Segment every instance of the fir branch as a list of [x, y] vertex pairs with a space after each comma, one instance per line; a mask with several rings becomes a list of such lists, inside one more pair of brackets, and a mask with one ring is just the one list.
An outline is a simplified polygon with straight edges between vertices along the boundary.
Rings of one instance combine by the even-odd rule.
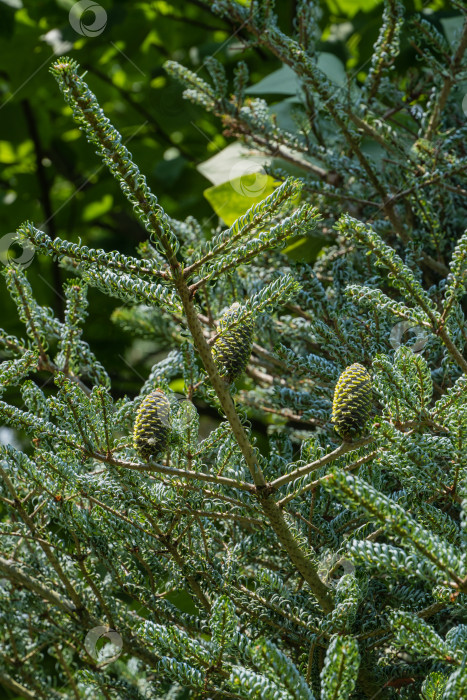
[[406, 234], [381, 182], [370, 163], [360, 148], [358, 140], [353, 132], [347, 126], [342, 108], [334, 94], [333, 87], [327, 78], [297, 42], [280, 31], [277, 25], [273, 21], [268, 27], [268, 31], [264, 32], [255, 12], [246, 15], [245, 10], [239, 3], [232, 0], [223, 0], [216, 3], [214, 7], [223, 15], [229, 14], [250, 31], [261, 45], [265, 46], [284, 63], [292, 67], [303, 80], [305, 86], [316, 92], [326, 105], [328, 111], [345, 138], [349, 146], [354, 153], [372, 185], [381, 197], [383, 207], [396, 231], [405, 239]]
[[80, 264], [90, 264], [100, 266], [111, 270], [127, 272], [131, 274], [146, 275], [166, 280], [168, 276], [166, 271], [157, 268], [157, 260], [141, 260], [113, 251], [107, 252], [102, 249], [93, 249], [86, 246], [63, 240], [58, 237], [53, 239], [40, 229], [35, 228], [31, 222], [26, 222], [17, 229], [18, 242], [29, 241], [33, 244], [37, 251], [50, 256], [59, 256], [63, 258], [69, 258]]
[[355, 450], [372, 442], [374, 438], [369, 437], [350, 443], [344, 443], [323, 457], [311, 463], [298, 468], [292, 472], [276, 479], [269, 484], [270, 487], [275, 489], [279, 488], [285, 484], [292, 482], [300, 478], [321, 468], [321, 467], [334, 461], [339, 457], [347, 453]]
[[399, 38], [402, 27], [403, 5], [397, 0], [386, 0], [383, 15], [383, 22], [377, 42], [375, 43], [371, 66], [366, 82], [365, 87], [369, 102], [373, 100], [377, 94], [385, 71], [388, 71], [391, 65], [397, 57], [399, 49]]
[[38, 532], [33, 520], [26, 511], [10, 478], [4, 469], [0, 465], [0, 474], [7, 489], [15, 503], [15, 509], [20, 517], [30, 530], [32, 535], [36, 537], [39, 545], [44, 552], [51, 566], [58, 576], [67, 593], [77, 610], [83, 608], [83, 602], [78, 592], [65, 572], [57, 557], [48, 543], [38, 536]]
[[132, 162], [131, 155], [122, 142], [120, 135], [103, 113], [95, 97], [78, 74], [79, 67], [76, 61], [64, 57], [57, 60], [50, 69], [57, 81], [66, 101], [73, 110], [73, 115], [78, 124], [85, 132], [89, 141], [97, 146], [99, 154], [119, 183], [123, 192], [129, 200], [146, 229], [155, 239], [168, 260], [172, 268], [178, 272], [180, 267], [175, 255], [178, 246], [178, 242], [172, 231], [168, 218], [147, 185], [146, 179], [139, 171], [136, 165]]
[[441, 319], [441, 324], [445, 323], [455, 302], [461, 298], [467, 292], [467, 229], [457, 243], [452, 255], [450, 266], [450, 271], [444, 293], [444, 307]]
[[304, 232], [308, 233], [316, 226], [320, 219], [320, 215], [315, 208], [308, 205], [304, 205], [280, 223], [244, 242], [240, 250], [236, 249], [229, 255], [228, 253], [218, 261], [210, 263], [202, 267], [199, 272], [203, 277], [195, 283], [190, 286], [190, 290], [193, 294], [199, 287], [204, 285], [213, 278], [217, 278], [242, 264], [246, 264], [262, 253], [273, 248], [278, 249], [283, 246], [288, 238]]
[[248, 235], [257, 227], [264, 228], [267, 223], [278, 211], [283, 204], [299, 194], [302, 184], [292, 178], [288, 178], [270, 195], [260, 202], [254, 205], [243, 215], [236, 220], [232, 226], [215, 236], [208, 242], [204, 243], [199, 252], [198, 259], [184, 269], [184, 276], [188, 279], [194, 272], [217, 256], [225, 253], [238, 243], [244, 237]]
[[[178, 245], [165, 215], [147, 186], [145, 180], [131, 160], [129, 152], [121, 143], [121, 139], [101, 110], [94, 96], [79, 76], [77, 63], [68, 59], [58, 59], [51, 70], [58, 81], [65, 98], [72, 108], [77, 122], [84, 128], [89, 140], [97, 146], [104, 161], [121, 184], [122, 190], [127, 196], [150, 233], [156, 236], [171, 267], [173, 279], [183, 305], [189, 328], [213, 386], [224, 410], [247, 463], [256, 486], [264, 487], [265, 483], [262, 473], [226, 387], [219, 375], [211, 353], [205, 339], [191, 300], [192, 295], [180, 273], [180, 265], [175, 256]], [[279, 509], [270, 500], [262, 498], [261, 502], [277, 535], [325, 608], [329, 609], [331, 602], [325, 587], [289, 533]], [[92, 278], [93, 274], [88, 270], [87, 275]]]
[[166, 285], [150, 283], [132, 274], [112, 272], [104, 267], [100, 268], [88, 263], [83, 268], [82, 273], [83, 279], [103, 292], [126, 301], [142, 301], [151, 305], [159, 306], [174, 314], [179, 314], [182, 308], [175, 292]]
[[392, 248], [385, 244], [382, 240], [371, 228], [347, 215], [342, 215], [336, 227], [343, 234], [356, 239], [377, 256], [377, 264], [386, 267], [389, 271], [389, 278], [392, 285], [400, 290], [402, 294], [415, 302], [423, 312], [429, 320], [432, 329], [435, 334], [439, 335], [451, 355], [462, 370], [467, 373], [467, 363], [452, 340], [436, 308], [412, 272], [402, 261]]
[[17, 582], [19, 585], [23, 585], [38, 594], [39, 597], [49, 601], [55, 607], [67, 613], [75, 613], [75, 606], [63, 596], [52, 589], [46, 587], [27, 573], [22, 566], [13, 560], [8, 560], [0, 556], [0, 569], [7, 578]]
[[326, 481], [326, 488], [339, 490], [348, 499], [357, 503], [384, 524], [389, 524], [395, 533], [421, 553], [425, 558], [448, 576], [450, 581], [460, 587], [464, 587], [462, 579], [462, 565], [454, 548], [448, 547], [444, 541], [430, 533], [416, 523], [400, 506], [378, 492], [369, 484], [358, 477], [344, 473], [340, 474], [334, 471], [329, 480]]
[[459, 44], [455, 53], [451, 59], [448, 67], [443, 78], [443, 85], [430, 117], [425, 134], [425, 139], [432, 139], [434, 135], [450, 92], [456, 81], [457, 75], [461, 68], [463, 58], [467, 48], [467, 17], [464, 22]]
[[173, 476], [177, 476], [196, 481], [201, 481], [223, 485], [250, 493], [254, 493], [254, 486], [247, 483], [225, 477], [212, 475], [199, 471], [192, 471], [185, 469], [180, 469], [152, 462], [145, 464], [138, 464], [119, 459], [115, 457], [97, 452], [93, 452], [92, 455], [96, 460], [135, 471], [152, 472]]
[[323, 688], [322, 695], [337, 700], [344, 700], [350, 696], [354, 689], [357, 678], [360, 661], [360, 656], [357, 643], [352, 637], [336, 635], [332, 640], [328, 648], [323, 669], [321, 673], [321, 678]]
[[[276, 502], [281, 507], [283, 507], [296, 497], [310, 491], [312, 492], [316, 491], [317, 487], [330, 479], [330, 473], [312, 482], [310, 482], [305, 485], [301, 485], [296, 490]], [[349, 464], [345, 466], [346, 471], [352, 471], [358, 469], [363, 464], [374, 459], [378, 455], [378, 451], [372, 451]], [[341, 446], [344, 447], [345, 443]]]
[[36, 693], [31, 691], [12, 677], [0, 670], [0, 679], [1, 683], [14, 692], [19, 696], [28, 700], [35, 700], [37, 697]]

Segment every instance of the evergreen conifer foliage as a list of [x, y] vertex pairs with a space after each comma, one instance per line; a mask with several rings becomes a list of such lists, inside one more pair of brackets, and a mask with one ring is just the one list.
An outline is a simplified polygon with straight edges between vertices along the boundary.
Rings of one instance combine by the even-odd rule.
[[[66, 283], [63, 321], [37, 302], [24, 270], [5, 267], [6, 283], [24, 327], [24, 339], [1, 332], [1, 420], [25, 437], [25, 448], [1, 445], [0, 504], [2, 514], [0, 683], [23, 698], [217, 698], [332, 699], [386, 697], [461, 698], [467, 693], [467, 545], [467, 393], [466, 326], [467, 245], [465, 191], [467, 122], [461, 122], [457, 84], [466, 79], [467, 22], [459, 5], [459, 29], [451, 44], [422, 16], [409, 19], [421, 52], [418, 95], [391, 70], [398, 55], [404, 20], [402, 3], [388, 0], [370, 69], [363, 86], [355, 80], [340, 92], [318, 66], [316, 10], [311, 2], [297, 1], [296, 36], [287, 36], [277, 25], [272, 1], [216, 0], [212, 10], [228, 17], [294, 72], [303, 95], [290, 131], [280, 127], [263, 99], [248, 97], [246, 65], [238, 65], [231, 98], [221, 64], [208, 60], [211, 83], [172, 62], [166, 67], [186, 84], [186, 96], [220, 116], [231, 133], [277, 158], [269, 170], [277, 188], [229, 226], [207, 237], [197, 221], [176, 221], [166, 214], [72, 59], [61, 57], [51, 70], [75, 118], [148, 232], [148, 241], [135, 258], [51, 238], [28, 221], [18, 228], [18, 239], [59, 260], [77, 275]], [[137, 397], [114, 400], [109, 375], [83, 338], [89, 285], [127, 304], [116, 318], [137, 333], [147, 307], [155, 338], [166, 338], [167, 357], [155, 365]], [[311, 234], [319, 230], [326, 242], [315, 262], [294, 264], [282, 251], [286, 243]], [[199, 400], [217, 408], [222, 421], [206, 438], [199, 439]], [[108, 664], [88, 641], [110, 632], [116, 632], [122, 647]], [[391, 342], [393, 328], [400, 323], [423, 330], [423, 348]], [[267, 450], [256, 441], [248, 417], [273, 415]], [[187, 400], [179, 401], [169, 383], [182, 376]], [[24, 405], [10, 403], [7, 388], [19, 385]], [[52, 377], [54, 389], [46, 392], [38, 378]], [[343, 399], [335, 385], [348, 386], [357, 379]], [[190, 606], [179, 604], [180, 591], [190, 595]], [[343, 443], [336, 435], [331, 419], [333, 410]], [[367, 142], [379, 147], [378, 161]]]

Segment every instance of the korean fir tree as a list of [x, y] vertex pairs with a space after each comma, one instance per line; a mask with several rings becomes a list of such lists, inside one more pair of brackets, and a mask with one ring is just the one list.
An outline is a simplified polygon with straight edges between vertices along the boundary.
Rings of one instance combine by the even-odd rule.
[[[51, 70], [76, 121], [119, 184], [149, 236], [135, 257], [93, 249], [49, 235], [28, 222], [18, 228], [18, 239], [55, 258], [72, 274], [64, 290], [66, 310], [62, 321], [37, 302], [23, 270], [10, 264], [5, 270], [6, 282], [26, 331], [23, 339], [2, 332], [1, 418], [26, 438], [23, 450], [11, 445], [1, 447], [2, 554], [0, 558], [2, 635], [0, 682], [23, 698], [247, 698], [288, 700], [402, 697], [456, 700], [467, 695], [467, 490], [466, 325], [467, 246], [465, 188], [467, 123], [461, 109], [467, 42], [467, 22], [459, 3], [454, 31], [443, 33], [424, 16], [405, 17], [402, 3], [388, 0], [367, 75], [349, 76], [339, 90], [324, 70], [319, 44], [319, 8], [310, 2], [298, 0], [293, 36], [279, 29], [272, 2], [217, 0], [211, 7], [247, 32], [252, 44], [278, 57], [297, 90], [285, 129], [264, 99], [251, 98], [246, 64], [237, 65], [232, 96], [220, 62], [207, 60], [210, 82], [172, 62], [166, 68], [186, 85], [186, 96], [220, 116], [227, 132], [274, 159], [265, 168], [275, 187], [229, 226], [207, 231], [192, 218], [179, 222], [166, 214], [71, 58], [58, 59]], [[113, 317], [133, 333], [144, 332], [166, 344], [167, 356], [153, 367], [138, 396], [113, 399], [109, 376], [81, 335], [87, 314], [86, 290], [90, 285], [125, 302]], [[292, 262], [282, 251], [287, 243], [320, 234], [323, 246], [313, 262]], [[94, 653], [89, 635], [109, 634], [121, 647], [110, 664]], [[410, 77], [394, 70], [408, 35], [419, 60]], [[199, 440], [199, 402], [217, 409], [220, 425]], [[249, 421], [274, 416], [266, 446], [256, 439]], [[173, 594], [184, 590], [192, 599], [191, 609], [177, 605]], [[7, 400], [12, 386], [20, 386], [23, 406]], [[171, 389], [172, 379], [184, 378], [183, 399]], [[54, 391], [43, 388], [43, 376], [53, 378]]]

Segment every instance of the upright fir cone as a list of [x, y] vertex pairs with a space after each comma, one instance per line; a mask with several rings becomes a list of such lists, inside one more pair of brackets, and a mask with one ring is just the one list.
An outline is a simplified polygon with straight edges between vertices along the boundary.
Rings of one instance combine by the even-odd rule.
[[349, 442], [361, 436], [371, 411], [372, 395], [371, 378], [365, 367], [357, 362], [345, 369], [339, 378], [335, 388], [332, 409], [332, 422], [336, 431], [344, 441]]
[[223, 315], [219, 322], [219, 330], [222, 334], [215, 342], [212, 349], [214, 360], [222, 377], [224, 377], [229, 383], [233, 381], [243, 373], [248, 363], [252, 349], [254, 326], [254, 322], [250, 320], [246, 320], [236, 325], [230, 330], [222, 333], [238, 315], [238, 311], [241, 306], [237, 303], [233, 303]]
[[160, 389], [156, 389], [147, 396], [142, 402], [137, 412], [134, 425], [133, 440], [134, 447], [143, 460], [147, 460], [163, 451], [167, 445], [170, 431], [170, 405], [166, 396]]

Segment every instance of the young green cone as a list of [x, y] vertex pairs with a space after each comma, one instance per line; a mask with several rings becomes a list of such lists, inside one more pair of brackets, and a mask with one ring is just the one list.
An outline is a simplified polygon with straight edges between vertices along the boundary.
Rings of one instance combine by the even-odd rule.
[[161, 390], [157, 389], [147, 396], [142, 402], [137, 412], [134, 425], [133, 440], [134, 447], [142, 459], [146, 460], [157, 455], [167, 446], [170, 430], [170, 404], [165, 394]]
[[240, 307], [239, 303], [235, 303], [224, 313], [219, 322], [219, 331], [221, 334], [214, 343], [212, 350], [214, 359], [220, 373], [229, 383], [233, 381], [243, 373], [248, 363], [251, 354], [254, 328], [254, 323], [250, 320], [246, 320], [234, 326], [231, 330], [224, 331], [238, 316], [238, 311]]
[[365, 367], [357, 362], [345, 369], [339, 378], [335, 388], [332, 409], [332, 422], [336, 431], [344, 441], [349, 442], [361, 436], [370, 413], [372, 402], [372, 395], [371, 378]]

